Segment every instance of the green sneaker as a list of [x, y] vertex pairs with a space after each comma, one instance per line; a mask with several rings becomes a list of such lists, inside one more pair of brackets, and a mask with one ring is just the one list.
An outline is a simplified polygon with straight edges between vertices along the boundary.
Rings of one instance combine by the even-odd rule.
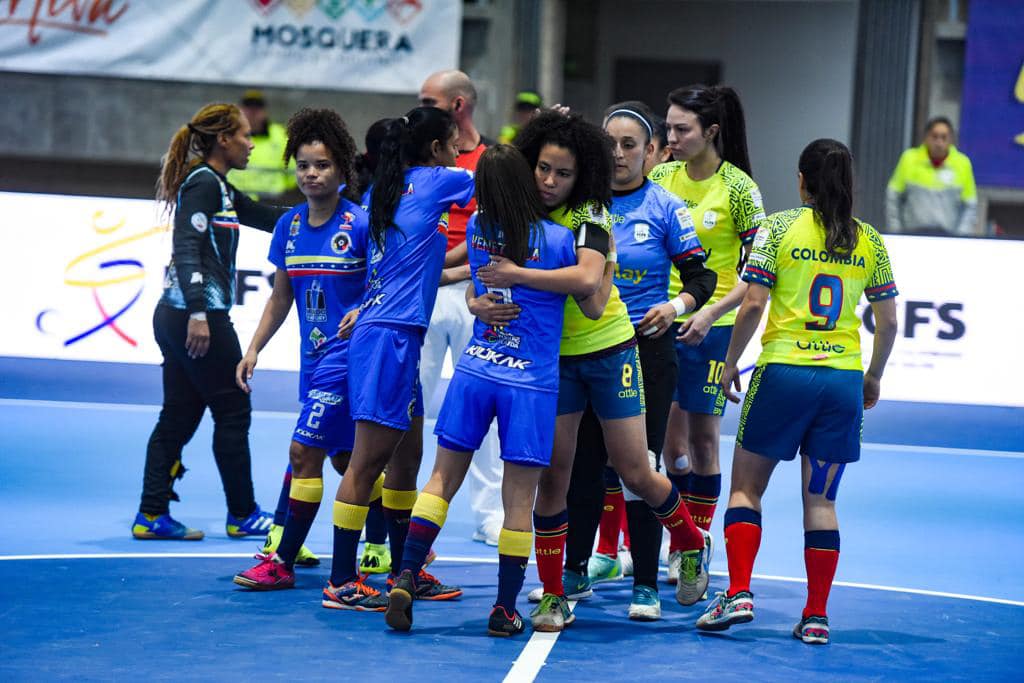
[[596, 553], [590, 557], [588, 564], [588, 577], [591, 584], [621, 580], [624, 576], [622, 565], [618, 557], [613, 557], [600, 553]]
[[389, 546], [385, 544], [380, 544], [366, 543], [364, 547], [364, 552], [360, 561], [359, 570], [361, 574], [376, 574], [389, 573], [391, 570], [391, 557]]
[[[283, 526], [276, 525], [272, 525], [266, 537], [264, 545], [262, 549], [262, 554], [269, 555], [275, 553], [280, 543], [283, 533]], [[318, 556], [313, 553], [303, 544], [297, 554], [294, 564], [300, 567], [314, 567], [320, 565], [320, 560]]]
[[[590, 598], [593, 594], [591, 581], [588, 577], [569, 570], [564, 570], [562, 578], [566, 599], [571, 600], [580, 600]], [[528, 601], [534, 603], [540, 602], [545, 594], [542, 586], [531, 590], [528, 594]]]
[[708, 587], [709, 580], [706, 550], [702, 549], [683, 551], [681, 555], [681, 563], [676, 588], [676, 599], [682, 606], [692, 606], [702, 599]]
[[560, 632], [575, 621], [575, 616], [572, 612], [565, 597], [548, 593], [544, 594], [539, 604], [531, 613], [531, 620], [534, 631], [542, 632]]

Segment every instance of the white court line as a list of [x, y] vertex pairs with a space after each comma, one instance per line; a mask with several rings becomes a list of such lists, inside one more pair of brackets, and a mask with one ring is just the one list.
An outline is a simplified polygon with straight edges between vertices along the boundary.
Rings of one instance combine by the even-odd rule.
[[[72, 560], [77, 559], [154, 559], [167, 558], [188, 559], [251, 558], [253, 553], [181, 552], [172, 552], [162, 553], [153, 552], [149, 553], [82, 553], [60, 554], [0, 555], [0, 561]], [[1024, 607], [1024, 601], [1020, 601], [990, 597], [893, 586], [842, 581], [835, 581], [833, 585], [846, 587], [975, 601]], [[453, 556], [439, 556], [434, 562], [451, 563], [498, 564], [498, 559], [493, 557]], [[791, 577], [775, 575], [753, 574], [753, 578], [763, 580], [806, 584], [805, 577]], [[713, 571], [709, 573], [715, 576], [728, 577], [728, 572]]]
[[[560, 633], [548, 633], [533, 631], [531, 637], [508, 673], [503, 680], [503, 683], [532, 683], [536, 678], [559, 637]], [[569, 601], [569, 609], [573, 611], [578, 601]]]
[[[897, 453], [989, 457], [1012, 459], [1024, 459], [1024, 452], [909, 445], [866, 442], [861, 447]], [[94, 402], [55, 401], [31, 399], [10, 399], [0, 398], [0, 406], [50, 407], [76, 409], [109, 410], [113, 411], [158, 413], [160, 409], [158, 405]], [[266, 418], [294, 420], [299, 413], [298, 406], [295, 412], [260, 410], [254, 410], [252, 415]], [[721, 435], [721, 441], [725, 443], [735, 443], [735, 435]]]

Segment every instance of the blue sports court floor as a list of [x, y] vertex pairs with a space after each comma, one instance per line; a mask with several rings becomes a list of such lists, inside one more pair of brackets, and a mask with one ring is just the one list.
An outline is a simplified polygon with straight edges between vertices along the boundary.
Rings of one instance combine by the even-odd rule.
[[[226, 538], [222, 494], [210, 451], [210, 424], [206, 420], [184, 454], [189, 473], [177, 487], [184, 501], [172, 507], [175, 516], [209, 534], [201, 543], [134, 542], [128, 533], [138, 500], [145, 442], [156, 418], [160, 382], [156, 368], [0, 358], [0, 606], [3, 616], [0, 673], [5, 680], [240, 679], [254, 678], [457, 680], [788, 680], [817, 674], [833, 680], [1021, 680], [1024, 647], [1024, 410], [886, 403], [868, 414], [863, 460], [845, 473], [839, 497], [843, 550], [829, 608], [834, 640], [828, 647], [807, 647], [789, 636], [805, 599], [797, 465], [780, 467], [765, 499], [763, 543], [755, 571], [756, 619], [722, 634], [697, 634], [692, 626], [700, 609], [679, 607], [669, 586], [662, 586], [663, 621], [641, 625], [626, 620], [629, 581], [600, 586], [594, 597], [575, 606], [578, 622], [561, 635], [493, 639], [484, 634], [496, 579], [496, 550], [468, 541], [472, 528], [466, 496], [457, 497], [436, 548], [442, 557], [430, 570], [466, 590], [462, 599], [449, 603], [417, 603], [412, 634], [389, 633], [380, 614], [337, 612], [318, 607], [330, 553], [329, 505], [324, 505], [308, 544], [326, 560], [320, 568], [300, 571], [297, 590], [258, 594], [237, 590], [230, 577], [248, 565], [260, 542]], [[258, 500], [267, 508], [275, 502], [294, 416], [294, 378], [284, 373], [260, 376], [251, 439]], [[719, 542], [711, 588], [725, 588], [720, 512], [713, 529]], [[723, 436], [722, 452], [727, 491], [732, 439]], [[428, 440], [421, 482], [431, 467], [433, 442]], [[723, 431], [732, 434], [737, 411], [732, 406]], [[529, 569], [526, 590], [536, 585], [535, 569]], [[524, 590], [519, 611], [528, 613]], [[338, 480], [327, 474], [328, 492]]]

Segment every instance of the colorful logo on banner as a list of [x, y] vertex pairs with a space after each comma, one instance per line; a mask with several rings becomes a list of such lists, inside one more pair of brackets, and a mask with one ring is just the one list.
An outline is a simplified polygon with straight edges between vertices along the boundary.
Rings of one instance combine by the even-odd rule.
[[337, 21], [351, 10], [367, 22], [374, 22], [386, 12], [399, 24], [406, 25], [424, 10], [424, 0], [282, 0], [250, 0], [253, 6], [264, 16], [269, 16], [280, 5], [285, 5], [294, 17], [301, 19], [316, 6], [330, 20]]
[[[96, 322], [89, 324], [86, 328], [72, 332], [62, 343], [66, 348], [104, 330], [108, 330], [132, 347], [138, 346], [138, 342], [118, 325], [118, 320], [138, 302], [144, 291], [145, 265], [137, 258], [108, 258], [104, 255], [125, 246], [167, 231], [168, 225], [154, 227], [135, 234], [110, 240], [73, 258], [64, 269], [64, 282], [66, 286], [91, 290], [92, 299], [97, 311]], [[92, 216], [91, 229], [101, 236], [110, 236], [125, 226], [124, 218], [106, 226], [103, 211], [96, 211]], [[59, 309], [47, 308], [38, 313], [35, 322], [39, 333], [48, 334], [45, 323], [48, 317], [61, 315]], [[96, 268], [101, 272], [100, 277], [93, 277], [86, 272], [90, 265]], [[119, 302], [110, 307], [111, 299]], [[114, 294], [122, 295], [115, 300]]]

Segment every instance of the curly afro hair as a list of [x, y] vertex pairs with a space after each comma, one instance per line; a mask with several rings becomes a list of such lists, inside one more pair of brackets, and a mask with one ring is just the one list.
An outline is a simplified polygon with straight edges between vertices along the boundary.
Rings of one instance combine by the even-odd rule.
[[551, 110], [540, 113], [524, 126], [515, 139], [514, 144], [523, 154], [531, 168], [535, 168], [542, 148], [549, 143], [569, 150], [575, 158], [577, 167], [577, 177], [566, 203], [569, 209], [576, 209], [592, 199], [607, 207], [611, 202], [611, 183], [614, 167], [612, 153], [613, 143], [606, 133], [599, 127], [587, 121], [579, 113], [561, 114]]
[[334, 163], [338, 165], [345, 187], [344, 194], [349, 199], [359, 201], [359, 186], [356, 164], [358, 153], [356, 145], [344, 121], [336, 111], [327, 108], [321, 109], [303, 108], [294, 114], [287, 123], [287, 133], [288, 139], [284, 154], [285, 164], [294, 159], [300, 146], [320, 142], [326, 147]]

